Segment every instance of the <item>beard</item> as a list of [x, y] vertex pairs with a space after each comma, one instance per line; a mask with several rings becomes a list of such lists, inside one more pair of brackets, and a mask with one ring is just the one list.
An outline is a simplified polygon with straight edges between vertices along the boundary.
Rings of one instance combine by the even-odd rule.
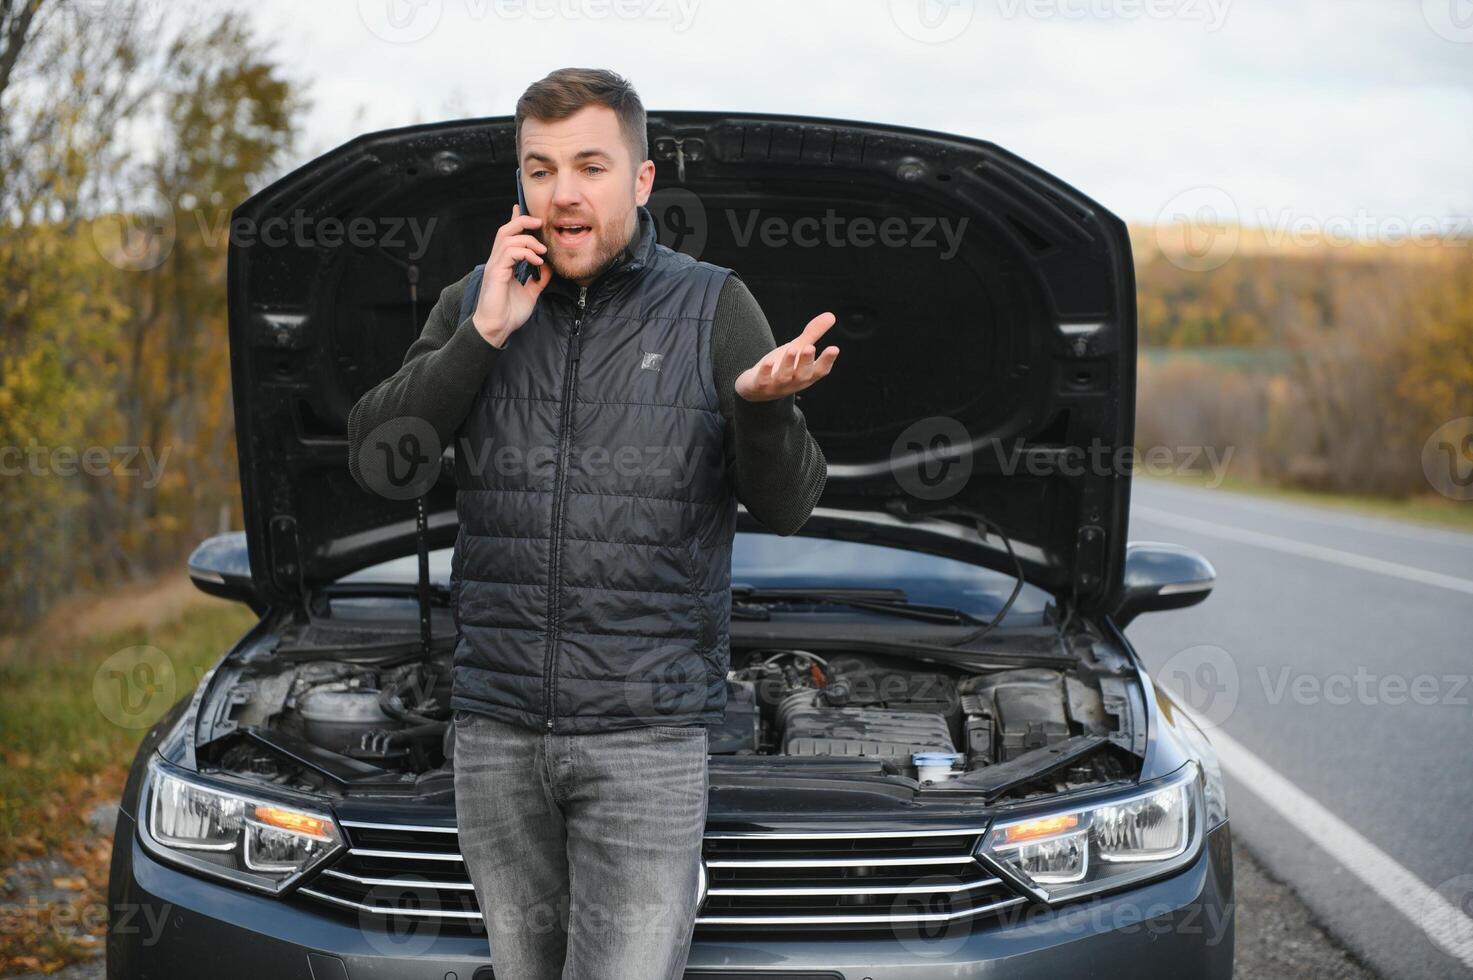
[[[593, 226], [590, 234], [591, 242], [573, 254], [569, 254], [558, 245], [550, 229], [544, 229], [544, 240], [548, 245], [546, 256], [549, 265], [557, 276], [572, 281], [595, 278], [615, 262], [630, 240], [627, 234], [610, 234], [608, 225], [601, 223]], [[549, 224], [562, 223], [564, 219], [559, 218]]]

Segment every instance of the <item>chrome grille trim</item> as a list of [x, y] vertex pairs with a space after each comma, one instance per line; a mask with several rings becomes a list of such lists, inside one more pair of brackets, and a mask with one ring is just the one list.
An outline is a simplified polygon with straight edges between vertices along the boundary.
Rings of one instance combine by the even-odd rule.
[[733, 925], [848, 925], [863, 924], [886, 925], [952, 921], [1000, 910], [1023, 903], [1026, 899], [1020, 896], [1000, 900], [989, 905], [948, 913], [897, 915], [888, 914], [870, 915], [769, 916], [703, 916], [696, 919], [696, 924]]
[[799, 868], [899, 866], [914, 865], [959, 865], [976, 863], [972, 857], [964, 855], [954, 856], [847, 858], [741, 859], [715, 859], [705, 861], [708, 868]]
[[454, 826], [439, 826], [387, 823], [353, 820], [339, 820], [341, 826], [406, 832], [424, 832], [458, 834], [458, 828]]
[[919, 830], [900, 833], [895, 831], [767, 832], [730, 832], [708, 833], [704, 835], [704, 840], [746, 840], [751, 841], [774, 840], [805, 840], [828, 839], [846, 840], [853, 839], [943, 837], [979, 837], [987, 828], [965, 828], [961, 829], [943, 829]]
[[[402, 879], [367, 877], [355, 875], [333, 868], [325, 868], [323, 874], [369, 886], [379, 886], [394, 887], [413, 886], [414, 882], [409, 879]], [[435, 882], [423, 881], [422, 886], [428, 888], [471, 891], [474, 887], [469, 881], [463, 882]]]
[[458, 853], [447, 853], [403, 851], [363, 848], [351, 848], [347, 851], [350, 855], [359, 856], [421, 861], [428, 860], [463, 862], [462, 856]]
[[744, 888], [710, 888], [707, 893], [711, 895], [740, 896], [860, 895], [867, 894], [928, 894], [940, 892], [953, 893], [1003, 884], [999, 878], [989, 878], [983, 880], [947, 886], [922, 885], [918, 886], [868, 887], [833, 886], [764, 888], [760, 887]]
[[[706, 893], [695, 926], [725, 927], [874, 928], [912, 924], [956, 922], [1026, 903], [1028, 899], [974, 856], [987, 827], [932, 828], [909, 831], [716, 831], [704, 834]], [[455, 928], [478, 928], [482, 923], [475, 891], [456, 845], [459, 833], [455, 827], [342, 820], [350, 846], [337, 862], [297, 891], [301, 896], [348, 910], [409, 922], [440, 922]], [[375, 895], [378, 889], [397, 889], [393, 896]]]
[[372, 906], [329, 894], [307, 887], [300, 887], [298, 893], [356, 910], [389, 916], [398, 915], [410, 915], [433, 919], [467, 919], [480, 921], [482, 917], [480, 913], [449, 910], [421, 910]]

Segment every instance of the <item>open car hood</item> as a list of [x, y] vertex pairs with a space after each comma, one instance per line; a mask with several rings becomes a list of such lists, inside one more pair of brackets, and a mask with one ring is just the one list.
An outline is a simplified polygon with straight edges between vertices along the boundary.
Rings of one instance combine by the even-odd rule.
[[[736, 270], [761, 303], [779, 343], [792, 339], [817, 312], [833, 310], [838, 322], [824, 337], [843, 351], [831, 376], [799, 395], [799, 404], [830, 465], [826, 491], [802, 533], [897, 544], [1011, 572], [1019, 561], [1028, 580], [1088, 609], [1112, 609], [1122, 580], [1127, 522], [1135, 382], [1136, 315], [1130, 245], [1122, 221], [1063, 182], [988, 142], [890, 125], [782, 115], [650, 112], [648, 137], [658, 176], [650, 205], [665, 244]], [[397, 370], [441, 290], [483, 260], [514, 199], [514, 128], [509, 116], [408, 127], [363, 135], [281, 178], [235, 209], [228, 262], [230, 343], [240, 471], [252, 578], [264, 601], [296, 603], [313, 586], [414, 549], [416, 502], [390, 500], [361, 490], [347, 469], [347, 417], [358, 397]], [[426, 496], [430, 547], [450, 545], [457, 533], [452, 468]]]

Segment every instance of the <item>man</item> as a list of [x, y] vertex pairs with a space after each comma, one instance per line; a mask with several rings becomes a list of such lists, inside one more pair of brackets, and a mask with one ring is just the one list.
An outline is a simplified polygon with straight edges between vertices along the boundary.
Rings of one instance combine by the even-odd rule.
[[[825, 484], [826, 464], [794, 397], [831, 371], [838, 349], [814, 347], [836, 318], [823, 312], [793, 341], [778, 347], [760, 307], [732, 271], [659, 246], [647, 204], [654, 179], [643, 106], [629, 83], [612, 72], [564, 68], [533, 84], [516, 104], [517, 150], [529, 215], [514, 206], [484, 265], [444, 290], [399, 371], [362, 397], [349, 416], [350, 468], [367, 489], [390, 454], [364, 445], [365, 434], [398, 417], [428, 420], [443, 442], [454, 439], [459, 531], [453, 558], [455, 783], [460, 848], [484, 915], [498, 979], [680, 977], [684, 972], [701, 880], [700, 849], [706, 815], [708, 726], [724, 717], [729, 660], [730, 562], [737, 499], [773, 532], [791, 535], [806, 521]], [[525, 259], [538, 277], [519, 284], [513, 268]]]

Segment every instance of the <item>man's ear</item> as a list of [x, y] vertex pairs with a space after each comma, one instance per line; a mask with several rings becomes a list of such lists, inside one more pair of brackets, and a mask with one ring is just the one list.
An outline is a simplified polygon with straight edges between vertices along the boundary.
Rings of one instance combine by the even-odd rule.
[[641, 206], [646, 205], [651, 195], [655, 173], [655, 165], [652, 160], [646, 159], [640, 166], [636, 176], [635, 199], [636, 205]]

